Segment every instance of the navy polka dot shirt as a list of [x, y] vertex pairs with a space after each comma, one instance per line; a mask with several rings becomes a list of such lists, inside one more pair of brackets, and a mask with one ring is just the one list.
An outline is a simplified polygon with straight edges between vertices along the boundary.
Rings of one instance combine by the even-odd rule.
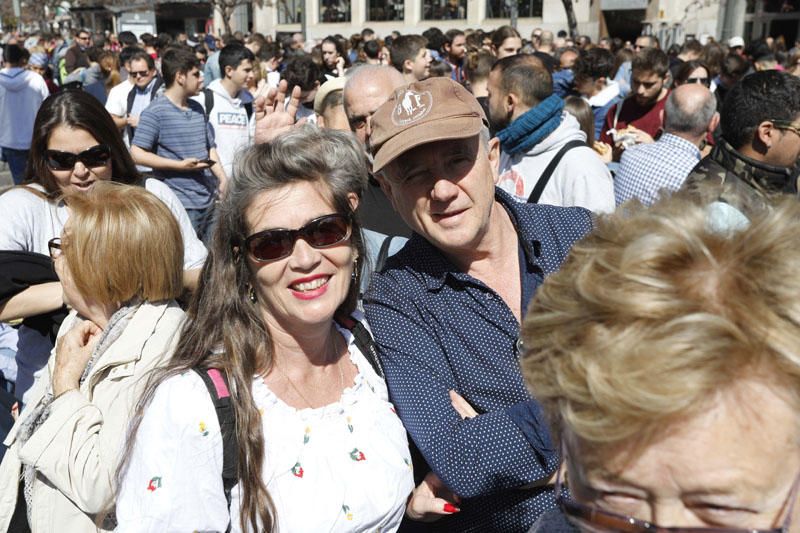
[[[367, 318], [380, 348], [391, 398], [410, 435], [427, 462], [447, 486], [462, 497], [461, 512], [437, 521], [431, 528], [446, 531], [527, 531], [543, 512], [556, 507], [552, 487], [527, 489], [522, 487], [551, 476], [560, 461], [539, 406], [528, 393], [518, 365], [518, 343], [520, 325], [502, 298], [482, 282], [457, 270], [438, 250], [416, 233], [404, 248], [388, 260], [383, 272], [375, 274], [364, 302]], [[558, 270], [573, 243], [591, 229], [592, 221], [589, 210], [519, 203], [498, 188], [495, 199], [506, 208], [516, 226], [520, 243], [523, 313], [545, 275]], [[459, 392], [480, 415], [463, 421], [451, 405], [448, 390]]]

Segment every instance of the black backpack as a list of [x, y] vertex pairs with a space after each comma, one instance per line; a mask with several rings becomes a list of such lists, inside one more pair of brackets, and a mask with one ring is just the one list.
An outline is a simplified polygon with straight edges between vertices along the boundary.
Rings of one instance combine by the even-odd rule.
[[[208, 88], [204, 88], [203, 90], [205, 106], [205, 112], [207, 117], [210, 117], [210, 113], [214, 106], [214, 92]], [[252, 117], [253, 113], [253, 101], [242, 104], [247, 113], [248, 119], [249, 121]]]
[[[202, 379], [208, 391], [214, 405], [221, 431], [223, 450], [223, 465], [222, 472], [223, 486], [229, 512], [232, 498], [232, 488], [238, 483], [238, 447], [236, 437], [236, 423], [231, 401], [230, 391], [227, 376], [220, 369], [212, 368], [202, 369], [197, 367], [193, 369]], [[379, 359], [376, 345], [370, 333], [363, 324], [348, 316], [334, 318], [338, 324], [351, 332], [354, 338], [354, 343], [364, 355], [378, 376], [385, 380], [384, 372]], [[230, 521], [226, 533], [232, 529]]]

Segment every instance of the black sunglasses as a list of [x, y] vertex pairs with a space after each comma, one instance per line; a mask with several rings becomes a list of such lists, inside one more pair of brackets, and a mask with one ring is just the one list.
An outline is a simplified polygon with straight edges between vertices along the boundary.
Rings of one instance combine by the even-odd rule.
[[141, 77], [145, 77], [149, 74], [150, 70], [146, 70], [144, 71], [129, 71], [128, 73], [130, 77], [135, 78]]
[[706, 87], [710, 87], [710, 84], [711, 80], [707, 77], [691, 77], [686, 79], [686, 84], [693, 84], [697, 83], [705, 85]]
[[45, 153], [47, 164], [52, 170], [72, 170], [76, 162], [80, 161], [88, 168], [100, 167], [106, 165], [111, 157], [111, 150], [107, 145], [101, 144], [90, 148], [80, 153], [76, 154], [69, 152], [65, 152], [54, 150], [46, 150]]
[[296, 240], [301, 237], [310, 245], [315, 248], [326, 248], [340, 243], [348, 238], [351, 232], [350, 218], [340, 214], [332, 214], [316, 218], [297, 230], [279, 229], [272, 229], [259, 232], [248, 237], [245, 241], [245, 247], [254, 259], [261, 262], [275, 261], [291, 255]]

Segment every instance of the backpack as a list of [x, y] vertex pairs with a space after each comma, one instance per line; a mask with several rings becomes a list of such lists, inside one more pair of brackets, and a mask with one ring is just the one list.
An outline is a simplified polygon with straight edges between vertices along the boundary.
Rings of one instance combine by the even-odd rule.
[[[204, 106], [207, 119], [210, 115], [214, 105], [214, 92], [208, 88], [203, 88], [204, 100]], [[253, 112], [253, 101], [242, 104], [247, 113], [248, 121], [252, 118]]]
[[[214, 405], [221, 431], [223, 450], [223, 465], [222, 472], [223, 486], [229, 513], [232, 499], [232, 488], [238, 483], [238, 447], [236, 437], [236, 423], [232, 405], [228, 379], [224, 372], [216, 368], [209, 368], [203, 369], [196, 367], [192, 369], [201, 377], [208, 391]], [[370, 333], [362, 323], [348, 316], [338, 316], [334, 319], [341, 326], [350, 331], [354, 338], [354, 342], [380, 378], [385, 380], [385, 375], [378, 356], [377, 347]], [[225, 533], [232, 531], [230, 520]]]

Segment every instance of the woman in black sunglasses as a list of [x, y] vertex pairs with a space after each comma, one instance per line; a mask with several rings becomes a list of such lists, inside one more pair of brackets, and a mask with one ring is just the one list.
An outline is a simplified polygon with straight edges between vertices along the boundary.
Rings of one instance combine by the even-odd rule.
[[[351, 134], [307, 126], [290, 131], [269, 143], [247, 149], [222, 203], [207, 262], [189, 310], [190, 317], [169, 367], [158, 375], [142, 399], [133, 424], [117, 502], [118, 531], [160, 531], [164, 524], [178, 524], [181, 530], [215, 530], [250, 531], [396, 531], [414, 483], [405, 431], [390, 402], [379, 365], [371, 366], [368, 343], [360, 336], [362, 315], [355, 310], [364, 253], [361, 231], [354, 213], [367, 178], [362, 149]], [[239, 474], [227, 505], [221, 477], [224, 456], [219, 419], [204, 381], [191, 368], [219, 368], [225, 377], [235, 416], [235, 437]], [[150, 446], [157, 439], [158, 452]]]
[[[193, 286], [206, 255], [205, 247], [196, 237], [185, 211], [177, 198], [166, 185], [155, 179], [144, 180], [137, 170], [110, 116], [96, 99], [83, 91], [68, 89], [46, 99], [37, 113], [27, 168], [26, 183], [0, 195], [0, 209], [5, 221], [0, 227], [0, 250], [32, 252], [47, 255], [47, 241], [60, 236], [69, 215], [69, 206], [63, 195], [88, 192], [99, 181], [107, 180], [143, 186], [167, 205], [180, 225], [184, 244], [185, 284]], [[32, 286], [3, 302], [0, 308], [0, 320], [5, 321], [42, 315], [63, 307], [61, 283], [51, 282]], [[43, 368], [53, 346], [50, 339], [23, 324], [20, 329], [17, 359], [19, 369], [15, 392], [17, 398], [24, 401], [24, 395], [33, 383], [34, 373]], [[86, 268], [103, 268], [104, 265], [86, 265]]]
[[675, 87], [685, 84], [698, 83], [710, 88], [712, 82], [709, 68], [701, 61], [695, 60], [691, 60], [683, 63], [679, 66], [675, 73]]
[[531, 390], [544, 407], [564, 457], [556, 491], [562, 514], [544, 514], [530, 533], [582, 532], [601, 533], [789, 533], [800, 532], [800, 331], [800, 278], [795, 274], [800, 260], [800, 205], [792, 197], [761, 211], [744, 214], [718, 201], [710, 206], [675, 196], [648, 209], [633, 207], [598, 221], [593, 233], [575, 246], [559, 272], [548, 277], [537, 293], [522, 328], [526, 351], [520, 363]]

